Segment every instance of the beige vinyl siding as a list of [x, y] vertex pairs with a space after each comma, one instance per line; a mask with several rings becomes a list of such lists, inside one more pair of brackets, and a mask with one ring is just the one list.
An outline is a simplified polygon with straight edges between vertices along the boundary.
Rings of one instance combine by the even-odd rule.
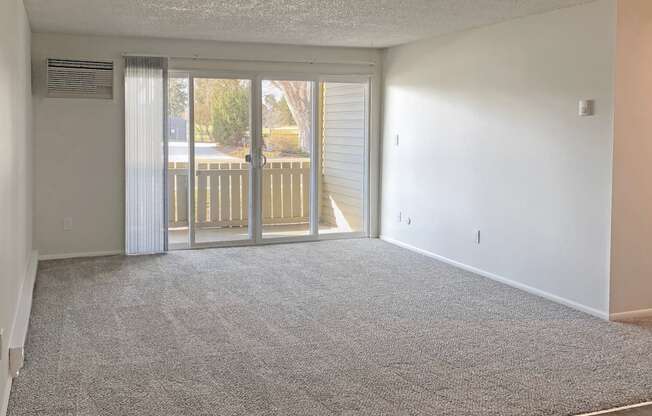
[[364, 160], [366, 127], [366, 84], [340, 83], [329, 83], [324, 83], [323, 97], [322, 174], [321, 223], [336, 226], [343, 231], [363, 231]]

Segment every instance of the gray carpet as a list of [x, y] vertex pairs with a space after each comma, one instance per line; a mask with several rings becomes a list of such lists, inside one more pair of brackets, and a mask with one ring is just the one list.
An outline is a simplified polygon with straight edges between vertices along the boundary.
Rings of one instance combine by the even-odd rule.
[[350, 240], [300, 244], [175, 252], [165, 255], [141, 257], [111, 257], [41, 262], [38, 275], [27, 349], [29, 361], [12, 388], [9, 415], [143, 415], [566, 415], [652, 400], [652, 324], [612, 324], [377, 240]]

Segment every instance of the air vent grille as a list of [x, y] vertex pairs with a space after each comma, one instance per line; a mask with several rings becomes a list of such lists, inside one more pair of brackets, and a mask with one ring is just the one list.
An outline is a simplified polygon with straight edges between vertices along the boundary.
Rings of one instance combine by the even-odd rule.
[[113, 62], [109, 61], [94, 61], [78, 60], [56, 59], [49, 58], [47, 62], [47, 77], [48, 97], [73, 98], [82, 98], [113, 99]]

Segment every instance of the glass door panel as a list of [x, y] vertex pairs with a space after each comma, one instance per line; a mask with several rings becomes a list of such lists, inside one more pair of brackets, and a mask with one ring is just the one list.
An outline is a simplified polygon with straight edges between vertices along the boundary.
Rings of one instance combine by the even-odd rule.
[[311, 212], [311, 157], [313, 134], [312, 96], [314, 83], [310, 81], [262, 80], [262, 159], [261, 186], [262, 238], [303, 236], [311, 234], [310, 224]]
[[190, 243], [189, 218], [189, 181], [190, 167], [189, 162], [190, 158], [189, 153], [189, 78], [188, 74], [170, 72], [168, 80], [168, 112], [167, 141], [168, 163], [167, 193], [168, 233], [168, 245], [170, 249], [179, 249], [188, 248]]
[[363, 232], [365, 220], [365, 182], [366, 174], [365, 161], [368, 119], [368, 83], [356, 83], [322, 82], [320, 92], [321, 110], [320, 153], [319, 234]]
[[252, 238], [250, 230], [250, 179], [251, 167], [249, 161], [252, 144], [251, 125], [251, 80], [240, 79], [193, 78], [193, 139], [192, 154], [194, 161], [194, 213], [193, 245], [202, 245], [229, 241], [248, 240]]

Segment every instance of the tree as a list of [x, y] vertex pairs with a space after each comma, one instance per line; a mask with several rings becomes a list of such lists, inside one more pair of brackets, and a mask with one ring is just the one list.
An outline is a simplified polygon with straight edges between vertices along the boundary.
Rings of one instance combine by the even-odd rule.
[[169, 78], [168, 103], [169, 115], [173, 117], [183, 118], [187, 118], [188, 102], [188, 83], [187, 79], [181, 78], [175, 78]]
[[223, 80], [214, 80], [215, 83], [212, 96], [212, 125], [211, 138], [218, 143], [229, 146], [237, 146], [242, 145], [242, 140], [246, 136], [249, 129], [250, 120], [249, 113], [249, 103], [250, 97], [249, 90], [245, 84], [238, 80], [233, 80], [225, 79]]
[[211, 117], [213, 112], [213, 99], [215, 87], [215, 81], [210, 79], [195, 78], [194, 83], [193, 97], [194, 99], [194, 113], [195, 141], [203, 141], [210, 138], [210, 131], [209, 127], [212, 123]]
[[284, 94], [290, 111], [299, 129], [299, 144], [302, 150], [309, 151], [310, 147], [311, 125], [311, 91], [309, 82], [301, 81], [271, 81], [272, 85], [281, 90]]
[[267, 127], [280, 127], [294, 125], [295, 123], [294, 119], [288, 105], [287, 101], [283, 95], [278, 101], [273, 94], [269, 94], [264, 97], [263, 112], [263, 125]]

